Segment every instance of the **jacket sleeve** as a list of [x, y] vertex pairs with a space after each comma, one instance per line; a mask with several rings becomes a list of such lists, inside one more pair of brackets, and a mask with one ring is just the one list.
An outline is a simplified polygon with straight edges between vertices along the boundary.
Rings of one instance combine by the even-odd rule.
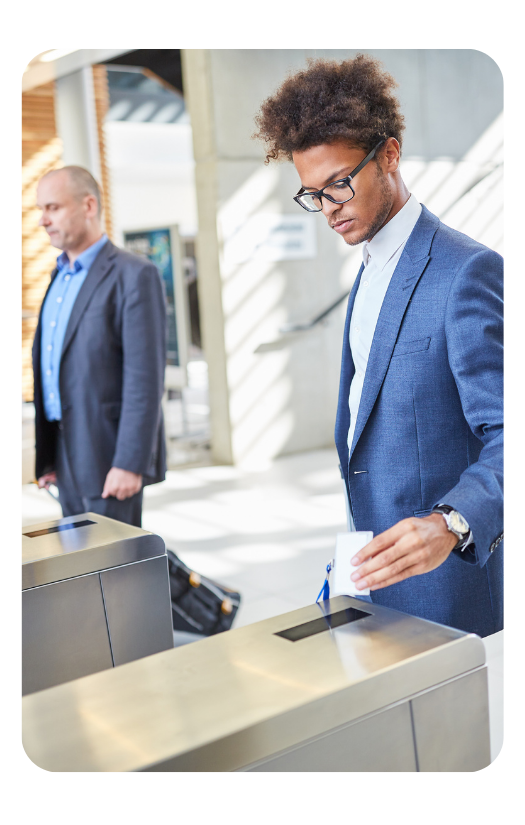
[[116, 445], [112, 466], [144, 475], [150, 466], [156, 443], [164, 384], [164, 376], [166, 360], [166, 310], [163, 286], [158, 271], [153, 265], [146, 264], [134, 278], [129, 290], [125, 295], [122, 316], [122, 351], [123, 361], [122, 404]]
[[442, 500], [462, 514], [467, 520], [472, 531], [474, 544], [458, 555], [466, 561], [479, 563], [482, 567], [500, 544], [503, 531], [503, 259], [496, 253], [487, 249], [475, 254], [456, 274], [448, 297], [445, 324], [449, 362], [458, 389], [465, 418], [472, 432], [483, 444], [478, 459], [463, 472], [458, 483]]

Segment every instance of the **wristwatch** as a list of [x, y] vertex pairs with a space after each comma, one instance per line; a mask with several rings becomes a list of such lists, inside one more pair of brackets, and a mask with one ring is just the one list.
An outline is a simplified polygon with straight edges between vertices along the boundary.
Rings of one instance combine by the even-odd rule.
[[433, 508], [432, 512], [439, 513], [443, 516], [447, 525], [447, 529], [458, 537], [458, 541], [453, 549], [463, 549], [462, 545], [466, 544], [470, 534], [470, 528], [468, 523], [464, 517], [457, 511], [448, 505], [442, 504]]

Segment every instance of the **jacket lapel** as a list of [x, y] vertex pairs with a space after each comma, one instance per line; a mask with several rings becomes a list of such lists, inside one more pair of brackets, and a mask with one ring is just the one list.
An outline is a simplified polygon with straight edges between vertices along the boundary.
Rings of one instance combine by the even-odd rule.
[[336, 442], [341, 441], [341, 445], [346, 444], [349, 426], [349, 406], [348, 404], [350, 384], [355, 372], [355, 367], [352, 356], [349, 343], [349, 333], [351, 317], [357, 293], [364, 268], [364, 264], [362, 264], [356, 277], [349, 297], [343, 338], [341, 372], [340, 376], [339, 395], [335, 428]]
[[375, 330], [366, 371], [353, 441], [350, 452], [351, 456], [369, 418], [386, 375], [392, 354], [406, 310], [414, 290], [430, 259], [430, 249], [433, 237], [439, 224], [439, 219], [422, 206], [422, 213], [407, 243], [392, 277], [382, 305]]
[[63, 358], [73, 338], [78, 326], [79, 322], [91, 299], [95, 291], [114, 266], [114, 259], [117, 253], [117, 248], [108, 240], [101, 250], [90, 268], [73, 306], [66, 331], [62, 348], [61, 359]]
[[362, 263], [359, 270], [350, 293], [345, 324], [343, 350], [343, 357], [342, 362], [344, 369], [345, 378], [352, 378], [355, 368], [350, 347], [349, 339], [350, 323], [354, 305], [362, 274], [364, 270], [364, 264]]

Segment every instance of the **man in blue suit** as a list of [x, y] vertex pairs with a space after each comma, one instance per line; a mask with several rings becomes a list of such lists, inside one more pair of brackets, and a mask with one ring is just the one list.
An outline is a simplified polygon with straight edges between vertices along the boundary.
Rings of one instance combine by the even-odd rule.
[[267, 142], [267, 160], [284, 157], [294, 162], [302, 185], [294, 200], [309, 212], [320, 212], [348, 245], [363, 244], [363, 262], [350, 295], [344, 335], [340, 388], [335, 435], [347, 496], [349, 529], [373, 531], [375, 537], [352, 561], [363, 566], [352, 576], [359, 590], [370, 586], [371, 601], [487, 637], [503, 628], [503, 572], [502, 259], [497, 253], [443, 224], [410, 194], [399, 171], [404, 119], [392, 90], [396, 82], [370, 57], [361, 55], [341, 63], [319, 60], [284, 82], [275, 95], [264, 103], [258, 117], [259, 137]]
[[113, 245], [101, 228], [101, 194], [97, 183], [88, 171], [73, 165], [46, 174], [38, 184], [37, 202], [42, 214], [40, 221], [54, 247], [62, 249], [42, 306], [33, 346], [34, 395], [36, 442], [36, 476], [41, 487], [56, 483], [64, 517], [90, 511], [140, 527], [144, 486], [164, 480], [166, 465], [164, 430], [161, 406], [166, 358], [166, 314], [164, 294], [159, 272], [152, 264]]

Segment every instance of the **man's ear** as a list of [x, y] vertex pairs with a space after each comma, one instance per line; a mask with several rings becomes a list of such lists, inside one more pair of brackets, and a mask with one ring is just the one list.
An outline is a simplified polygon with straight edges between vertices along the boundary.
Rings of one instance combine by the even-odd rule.
[[398, 140], [390, 136], [383, 149], [383, 156], [387, 164], [387, 168], [386, 171], [390, 173], [395, 172], [399, 168], [400, 156], [400, 148]]
[[94, 218], [98, 216], [98, 203], [97, 198], [93, 195], [89, 194], [84, 197], [84, 202], [85, 214], [87, 218]]

